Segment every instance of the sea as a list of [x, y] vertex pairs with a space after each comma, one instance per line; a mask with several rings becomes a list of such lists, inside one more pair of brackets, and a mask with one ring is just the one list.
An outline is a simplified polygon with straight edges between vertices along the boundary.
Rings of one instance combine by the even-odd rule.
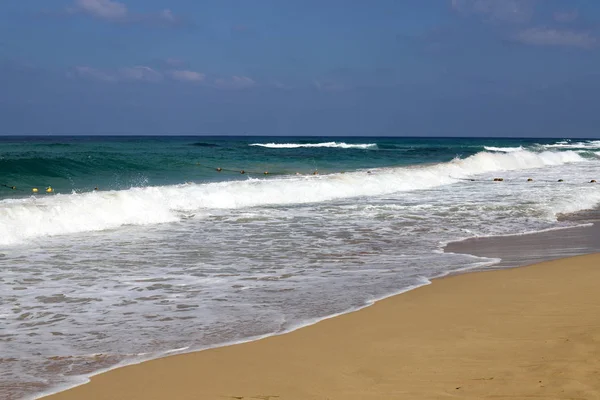
[[566, 229], [588, 223], [580, 218], [563, 217], [600, 206], [600, 164], [600, 140], [572, 139], [406, 138], [372, 137], [137, 137], [46, 136], [40, 137], [0, 137], [0, 399], [31, 399], [83, 383], [93, 374], [117, 367], [159, 357], [248, 341], [286, 332], [369, 305], [374, 301], [430, 283], [432, 278], [497, 264], [502, 260], [442, 251], [448, 242], [477, 237], [520, 235], [542, 231]]

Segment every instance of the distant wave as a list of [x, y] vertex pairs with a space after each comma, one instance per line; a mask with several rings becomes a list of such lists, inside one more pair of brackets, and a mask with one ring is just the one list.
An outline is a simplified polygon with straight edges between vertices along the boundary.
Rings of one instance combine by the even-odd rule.
[[[304, 177], [287, 177], [279, 179], [234, 181], [216, 183], [132, 188], [127, 190], [94, 192], [78, 194], [33, 197], [0, 201], [0, 246], [23, 242], [36, 237], [49, 236], [110, 229], [125, 225], [143, 225], [179, 221], [184, 216], [214, 209], [227, 209], [262, 206], [322, 202], [345, 198], [383, 195], [397, 192], [419, 190], [454, 183], [459, 179], [486, 172], [529, 169], [586, 161], [574, 151], [553, 152], [549, 151], [538, 153], [526, 151], [504, 153], [493, 153], [481, 152], [463, 159], [458, 158], [449, 162], [416, 167], [383, 169], [374, 174], [360, 172]], [[593, 206], [599, 200], [600, 192], [589, 197], [587, 207]]]
[[593, 140], [578, 142], [572, 142], [568, 140], [564, 140], [566, 141], [561, 141], [554, 144], [550, 144], [540, 145], [541, 148], [546, 149], [600, 149], [600, 140]]
[[525, 149], [521, 146], [517, 147], [498, 147], [488, 146], [484, 146], [485, 151], [503, 152], [507, 153], [511, 152], [522, 151]]
[[256, 146], [270, 148], [331, 148], [354, 149], [376, 149], [378, 145], [374, 143], [364, 144], [349, 144], [342, 142], [325, 142], [323, 143], [258, 143], [250, 144], [250, 146]]

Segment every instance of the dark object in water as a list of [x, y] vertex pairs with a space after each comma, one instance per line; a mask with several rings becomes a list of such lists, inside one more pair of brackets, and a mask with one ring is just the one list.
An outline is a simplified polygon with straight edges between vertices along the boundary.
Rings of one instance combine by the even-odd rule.
[[218, 145], [217, 144], [201, 142], [198, 142], [190, 144], [191, 146], [202, 147], [218, 147]]

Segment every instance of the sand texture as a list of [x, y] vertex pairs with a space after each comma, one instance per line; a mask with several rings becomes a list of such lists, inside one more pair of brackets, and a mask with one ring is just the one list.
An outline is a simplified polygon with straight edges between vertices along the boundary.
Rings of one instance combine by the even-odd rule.
[[119, 369], [93, 377], [90, 383], [47, 398], [47, 400], [94, 399], [139, 399], [264, 400], [357, 399], [600, 399], [600, 255], [596, 254], [547, 262], [522, 268], [465, 274], [437, 280], [431, 285], [381, 301], [363, 310], [327, 320], [291, 333], [249, 343], [160, 359]]

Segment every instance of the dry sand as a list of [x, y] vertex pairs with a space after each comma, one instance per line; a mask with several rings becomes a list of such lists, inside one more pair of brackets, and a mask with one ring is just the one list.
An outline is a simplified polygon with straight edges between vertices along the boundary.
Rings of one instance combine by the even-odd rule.
[[291, 333], [245, 344], [165, 358], [119, 369], [94, 377], [90, 383], [50, 397], [45, 400], [90, 399], [213, 399], [274, 400], [345, 399], [600, 399], [600, 254], [552, 261], [516, 269], [465, 274], [437, 280], [431, 285], [381, 301], [363, 310], [327, 320]]

